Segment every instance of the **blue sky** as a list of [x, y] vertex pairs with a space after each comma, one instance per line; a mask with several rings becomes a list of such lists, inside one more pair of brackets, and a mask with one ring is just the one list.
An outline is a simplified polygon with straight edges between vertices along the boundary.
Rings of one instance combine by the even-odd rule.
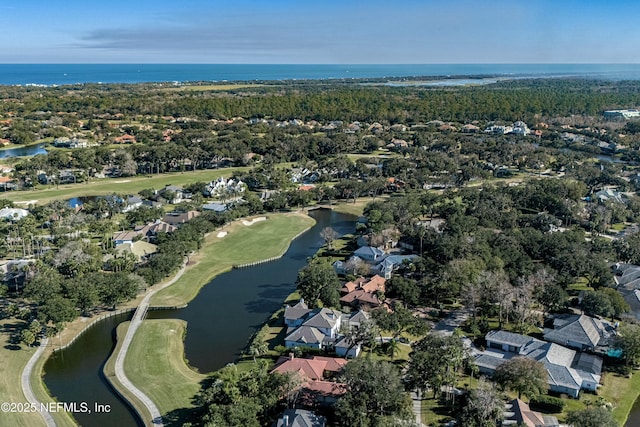
[[640, 63], [640, 1], [544, 0], [315, 0], [241, 0], [229, 1], [209, 0], [114, 0], [99, 2], [88, 0], [0, 0], [0, 63], [328, 63], [363, 64], [408, 63]]

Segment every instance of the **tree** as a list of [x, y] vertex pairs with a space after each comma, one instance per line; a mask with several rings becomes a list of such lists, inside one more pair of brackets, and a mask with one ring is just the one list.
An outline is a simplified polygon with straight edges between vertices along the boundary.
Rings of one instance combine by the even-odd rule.
[[623, 296], [616, 290], [612, 288], [602, 288], [595, 292], [606, 295], [610, 302], [613, 311], [612, 316], [620, 318], [621, 315], [630, 311], [630, 306], [625, 300]]
[[500, 395], [493, 384], [485, 381], [481, 380], [476, 389], [472, 390], [467, 400], [467, 404], [463, 409], [460, 419], [461, 425], [468, 427], [494, 427], [501, 424], [504, 417], [504, 404]]
[[574, 427], [618, 427], [618, 424], [613, 417], [610, 411], [602, 407], [591, 407], [583, 410], [569, 412], [567, 418], [567, 424], [568, 424]]
[[311, 307], [317, 307], [319, 301], [325, 306], [337, 306], [339, 303], [339, 297], [340, 281], [335, 271], [330, 263], [320, 258], [315, 257], [310, 260], [310, 263], [299, 271], [296, 283], [301, 296], [307, 303]]
[[548, 375], [544, 364], [533, 359], [522, 357], [515, 357], [498, 366], [494, 375], [494, 379], [501, 387], [510, 389], [518, 393], [518, 399], [524, 395], [530, 398], [533, 396], [541, 394], [546, 392], [548, 388]]
[[338, 401], [336, 405], [336, 410], [340, 426], [359, 426], [363, 427], [376, 426], [379, 420], [392, 416], [407, 420], [412, 417], [411, 404], [406, 393], [405, 395], [399, 372], [395, 366], [387, 362], [363, 358], [359, 358], [346, 365], [340, 377], [341, 381], [346, 385], [347, 391]]
[[459, 338], [452, 336], [446, 336], [431, 334], [414, 344], [406, 376], [409, 385], [423, 392], [429, 388], [433, 390], [435, 399], [443, 386], [454, 387], [461, 370], [469, 357], [468, 352]]
[[637, 365], [640, 361], [640, 325], [634, 324], [623, 324], [619, 329], [618, 333], [615, 339], [615, 346], [622, 350], [622, 355], [624, 358], [627, 365]]
[[589, 291], [584, 294], [581, 305], [585, 313], [590, 316], [598, 316], [607, 317], [615, 313], [608, 295], [598, 292]]
[[333, 249], [333, 241], [339, 237], [339, 233], [334, 230], [334, 229], [330, 227], [326, 227], [321, 231], [320, 235], [324, 241], [330, 251], [331, 250]]
[[28, 346], [30, 346], [35, 342], [36, 338], [35, 334], [30, 330], [28, 329], [24, 329], [21, 333], [21, 340]]
[[538, 301], [544, 308], [546, 313], [553, 312], [557, 311], [561, 309], [568, 298], [568, 294], [566, 292], [559, 284], [555, 283], [547, 283], [542, 289], [539, 293], [537, 297]]

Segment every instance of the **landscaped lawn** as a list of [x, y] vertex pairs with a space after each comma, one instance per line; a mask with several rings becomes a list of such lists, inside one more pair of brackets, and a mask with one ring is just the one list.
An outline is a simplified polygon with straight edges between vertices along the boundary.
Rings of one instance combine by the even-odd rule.
[[314, 224], [314, 219], [303, 213], [288, 213], [286, 214], [272, 214], [264, 221], [257, 222], [249, 226], [243, 225], [242, 221], [236, 221], [222, 229], [229, 234], [219, 238], [216, 230], [211, 233], [200, 253], [192, 258], [197, 264], [188, 268], [180, 280], [171, 286], [159, 292], [152, 297], [150, 305], [155, 306], [179, 306], [187, 303], [195, 297], [202, 286], [209, 282], [212, 278], [236, 265], [254, 262], [281, 255], [286, 251], [293, 237]]
[[113, 179], [109, 178], [92, 180], [84, 183], [53, 186], [39, 189], [9, 192], [3, 193], [3, 198], [13, 201], [30, 201], [35, 200], [40, 204], [54, 200], [85, 196], [103, 195], [116, 193], [121, 194], [135, 194], [141, 190], [153, 188], [160, 189], [170, 184], [181, 186], [200, 181], [208, 182], [222, 176], [230, 176], [237, 172], [249, 170], [249, 167], [234, 167], [232, 168], [212, 169], [184, 172], [169, 173]]
[[186, 328], [186, 322], [178, 319], [156, 319], [143, 321], [134, 337], [124, 362], [124, 370], [129, 380], [147, 395], [157, 406], [163, 416], [174, 411], [179, 421], [174, 425], [180, 425], [182, 421], [179, 414], [180, 409], [193, 407], [192, 398], [200, 391], [201, 383], [207, 377], [191, 369], [185, 361], [183, 339]]

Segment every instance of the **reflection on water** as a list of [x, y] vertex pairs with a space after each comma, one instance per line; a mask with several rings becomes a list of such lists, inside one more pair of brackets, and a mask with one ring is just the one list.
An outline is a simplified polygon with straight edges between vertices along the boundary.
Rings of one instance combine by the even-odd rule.
[[4, 150], [0, 150], [0, 158], [4, 158], [26, 156], [32, 156], [40, 154], [47, 154], [47, 151], [43, 148], [44, 144], [38, 144], [22, 147], [13, 148]]

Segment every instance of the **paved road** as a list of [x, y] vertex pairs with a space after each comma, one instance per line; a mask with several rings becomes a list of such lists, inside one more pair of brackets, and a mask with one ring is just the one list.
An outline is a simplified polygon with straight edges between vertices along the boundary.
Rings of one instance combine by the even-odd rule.
[[455, 329], [461, 326], [469, 317], [471, 313], [466, 309], [458, 310], [451, 313], [445, 318], [438, 322], [432, 330], [432, 332], [438, 332], [445, 335], [452, 335]]
[[421, 421], [421, 400], [416, 393], [417, 392], [410, 392], [411, 396], [413, 405], [413, 411], [416, 417], [416, 425], [422, 427], [426, 427]]
[[48, 427], [55, 427], [56, 423], [50, 413], [45, 411], [41, 413], [40, 408], [41, 402], [37, 400], [33, 392], [30, 381], [33, 369], [40, 356], [44, 351], [48, 342], [47, 337], [41, 341], [41, 343], [39, 347], [29, 360], [22, 372], [21, 383], [23, 393], [28, 402], [37, 406], [40, 414]]
[[181, 278], [187, 265], [185, 263], [181, 269], [171, 280], [152, 290], [147, 293], [137, 308], [131, 321], [125, 337], [116, 358], [115, 367], [115, 371], [116, 377], [121, 384], [140, 401], [142, 402], [151, 415], [153, 425], [159, 427], [163, 426], [162, 416], [159, 410], [152, 400], [133, 384], [125, 375], [123, 366], [126, 355], [133, 338], [138, 328], [142, 322], [149, 306], [149, 300], [155, 293], [171, 285]]

